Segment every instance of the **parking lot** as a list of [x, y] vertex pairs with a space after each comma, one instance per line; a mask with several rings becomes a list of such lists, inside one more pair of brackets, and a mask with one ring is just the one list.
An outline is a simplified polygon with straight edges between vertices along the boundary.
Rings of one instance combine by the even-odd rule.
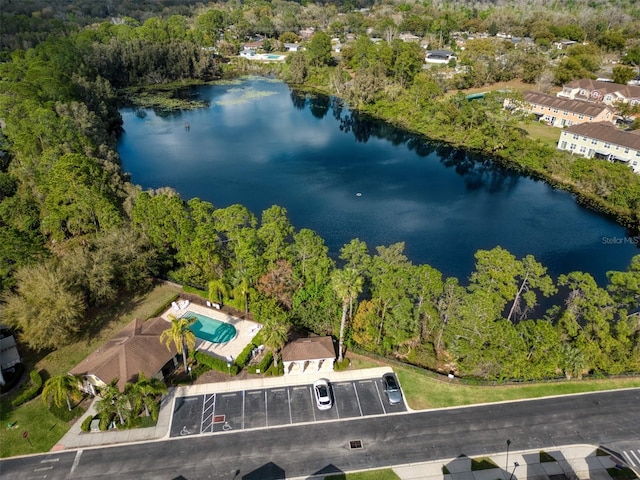
[[380, 378], [366, 379], [331, 383], [333, 406], [328, 410], [319, 410], [316, 406], [312, 384], [187, 396], [176, 398], [170, 434], [172, 437], [244, 429], [260, 428], [308, 422], [334, 420], [402, 412], [407, 410], [404, 402], [391, 406], [384, 392]]

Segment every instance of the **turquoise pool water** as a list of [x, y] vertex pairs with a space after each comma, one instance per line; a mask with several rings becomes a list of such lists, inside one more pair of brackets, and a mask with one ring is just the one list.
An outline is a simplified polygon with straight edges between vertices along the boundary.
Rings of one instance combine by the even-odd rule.
[[188, 310], [183, 316], [185, 318], [195, 317], [197, 320], [194, 324], [190, 326], [190, 330], [199, 338], [214, 343], [225, 343], [233, 339], [237, 333], [236, 328], [232, 325]]

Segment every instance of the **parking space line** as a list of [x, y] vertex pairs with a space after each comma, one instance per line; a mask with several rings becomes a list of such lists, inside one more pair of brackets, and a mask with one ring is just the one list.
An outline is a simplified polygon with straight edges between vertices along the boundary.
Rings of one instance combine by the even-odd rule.
[[267, 390], [264, 391], [265, 403], [265, 424], [267, 428], [269, 426], [268, 421], [268, 417], [267, 398]]
[[338, 419], [340, 419], [340, 415], [336, 399], [336, 395], [335, 390], [334, 388], [331, 389], [333, 394], [334, 400], [333, 404], [334, 403], [337, 414]]
[[378, 382], [376, 381], [374, 384], [376, 388], [378, 395], [383, 411], [385, 414], [387, 413], [385, 407], [384, 408], [384, 403], [381, 397], [378, 386]]
[[[204, 433], [210, 428], [212, 429], [214, 410], [215, 398], [216, 398], [215, 394], [205, 394], [203, 401], [203, 411], [201, 421], [200, 433]], [[210, 410], [210, 414], [208, 413]], [[213, 402], [210, 401], [213, 400]]]
[[316, 408], [315, 402], [313, 390], [313, 387], [312, 387], [307, 391], [309, 391], [311, 399], [314, 422], [317, 421], [315, 411], [315, 406]]
[[241, 429], [244, 430], [245, 411], [245, 400], [246, 392], [244, 389], [242, 392], [242, 416]]
[[359, 397], [356, 386], [355, 382], [352, 382], [352, 386], [353, 386], [357, 401], [358, 406], [360, 413], [361, 418], [363, 415], [363, 414], [360, 402]]
[[633, 467], [637, 466], [635, 464], [629, 455], [626, 451], [623, 451], [622, 453], [626, 458], [629, 464], [630, 463]]
[[288, 405], [289, 409], [290, 424], [293, 424], [292, 417], [291, 406], [290, 389], [287, 388]]
[[211, 406], [211, 417], [213, 416], [215, 407], [215, 394], [210, 395], [206, 393], [203, 397], [202, 410], [200, 425], [200, 433], [204, 433], [205, 431], [204, 425], [207, 417], [210, 417], [207, 413], [208, 409], [209, 409], [208, 404], [208, 399], [213, 398], [213, 402]]
[[75, 471], [79, 464], [81, 455], [82, 455], [83, 451], [82, 449], [77, 451], [72, 465], [70, 471], [69, 476], [73, 476], [74, 471]]

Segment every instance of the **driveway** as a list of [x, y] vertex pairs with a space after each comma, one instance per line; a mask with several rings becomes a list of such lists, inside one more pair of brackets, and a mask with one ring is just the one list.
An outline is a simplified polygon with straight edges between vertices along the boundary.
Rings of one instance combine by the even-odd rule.
[[284, 386], [195, 395], [176, 398], [170, 434], [173, 437], [238, 430], [243, 430], [304, 423], [327, 421], [406, 412], [408, 407], [403, 403], [391, 405], [383, 390], [380, 377], [358, 380], [331, 382], [333, 402], [332, 409], [322, 411], [317, 408], [313, 394], [312, 384]]

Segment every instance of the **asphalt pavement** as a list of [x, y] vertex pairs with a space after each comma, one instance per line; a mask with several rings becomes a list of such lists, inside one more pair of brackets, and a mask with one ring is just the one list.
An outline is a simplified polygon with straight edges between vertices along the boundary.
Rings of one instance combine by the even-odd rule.
[[[38, 478], [182, 478], [190, 480], [201, 478], [221, 479], [322, 478], [326, 475], [391, 465], [401, 479], [506, 480], [530, 478], [586, 478], [610, 480], [606, 468], [615, 468], [616, 457], [596, 455], [596, 446], [604, 442], [612, 446], [620, 446], [620, 458], [629, 459], [640, 458], [640, 390], [636, 389], [499, 404], [418, 412], [377, 413], [366, 399], [370, 389], [358, 390], [359, 382], [376, 381], [388, 368], [343, 372], [334, 372], [328, 376], [334, 388], [336, 418], [308, 420], [308, 412], [319, 414], [313, 403], [302, 401], [313, 378], [303, 376], [270, 378], [174, 388], [163, 402], [156, 428], [96, 433], [79, 432], [79, 421], [48, 455], [3, 460], [0, 464], [0, 474], [7, 479]], [[202, 398], [202, 403], [190, 407], [197, 420], [188, 438], [170, 437], [175, 428], [172, 422], [178, 402], [188, 405], [191, 397]], [[487, 455], [499, 468], [477, 471], [471, 469], [471, 459]], [[225, 421], [242, 428], [225, 430], [223, 422], [214, 422], [216, 401], [225, 412]], [[255, 395], [255, 411], [242, 420], [237, 407], [247, 408], [249, 395]], [[540, 462], [540, 449], [552, 454], [554, 462]], [[505, 438], [511, 438], [511, 451], [505, 456]], [[272, 413], [268, 408], [269, 399], [280, 404]], [[243, 392], [245, 403], [238, 402], [238, 392]], [[341, 411], [354, 416], [337, 417]], [[266, 398], [264, 410], [261, 398]]]

